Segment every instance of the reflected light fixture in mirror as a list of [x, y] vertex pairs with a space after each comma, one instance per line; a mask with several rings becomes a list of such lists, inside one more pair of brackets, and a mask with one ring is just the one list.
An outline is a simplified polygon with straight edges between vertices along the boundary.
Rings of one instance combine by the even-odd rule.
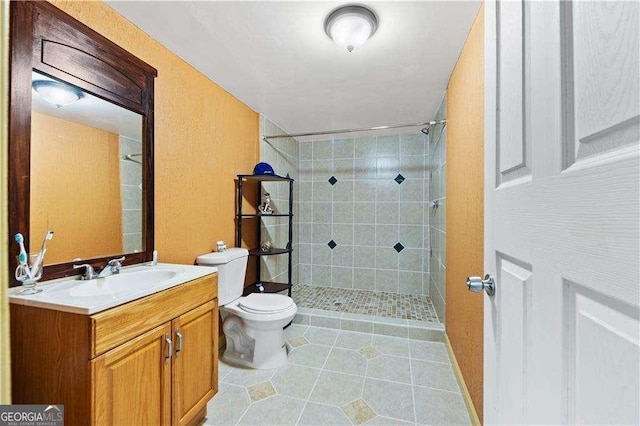
[[326, 19], [324, 26], [326, 34], [339, 46], [350, 52], [364, 45], [369, 38], [376, 32], [378, 25], [378, 21], [377, 17], [373, 11], [367, 7], [359, 5], [346, 5], [334, 10]]
[[56, 81], [44, 80], [37, 80], [32, 83], [33, 88], [43, 99], [59, 108], [75, 103], [83, 97], [83, 93], [76, 88]]

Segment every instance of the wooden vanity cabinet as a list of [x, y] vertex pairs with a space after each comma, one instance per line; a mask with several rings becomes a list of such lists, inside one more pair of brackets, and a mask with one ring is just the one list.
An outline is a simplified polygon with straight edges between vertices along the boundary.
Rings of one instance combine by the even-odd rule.
[[[65, 425], [178, 425], [199, 424], [206, 414], [206, 404], [218, 389], [218, 328], [217, 275], [204, 277], [93, 315], [82, 315], [12, 304], [11, 313], [22, 318], [12, 323], [12, 354], [14, 403], [65, 404]], [[32, 315], [39, 315], [38, 322], [29, 327], [20, 326]], [[48, 339], [54, 348], [40, 348]]]

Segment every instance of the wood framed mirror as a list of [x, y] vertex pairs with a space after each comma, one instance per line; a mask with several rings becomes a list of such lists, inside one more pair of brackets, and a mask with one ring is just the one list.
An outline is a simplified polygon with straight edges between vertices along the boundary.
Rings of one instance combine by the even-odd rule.
[[[72, 264], [88, 263], [101, 268], [110, 259], [125, 255], [124, 265], [151, 261], [154, 247], [154, 178], [153, 174], [154, 82], [157, 70], [47, 2], [16, 1], [10, 3], [10, 45], [9, 200], [10, 271], [16, 270], [18, 249], [13, 237], [21, 232], [27, 253], [38, 253], [46, 231], [54, 231], [54, 238], [48, 242], [42, 281], [78, 274]], [[20, 285], [11, 272], [10, 286]], [[56, 98], [55, 94], [56, 90], [62, 90], [64, 99]]]

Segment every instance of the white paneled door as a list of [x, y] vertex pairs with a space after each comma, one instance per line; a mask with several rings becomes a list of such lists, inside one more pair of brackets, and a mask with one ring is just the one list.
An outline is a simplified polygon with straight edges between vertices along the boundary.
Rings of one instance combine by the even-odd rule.
[[485, 329], [484, 419], [487, 424], [639, 424], [640, 328], [639, 324], [640, 270], [640, 62], [639, 1], [486, 1], [485, 21], [485, 268], [496, 280], [495, 296], [485, 295]]

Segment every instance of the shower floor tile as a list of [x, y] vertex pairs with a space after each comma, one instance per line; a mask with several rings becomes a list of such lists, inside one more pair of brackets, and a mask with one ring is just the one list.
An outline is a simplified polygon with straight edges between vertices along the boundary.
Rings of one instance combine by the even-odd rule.
[[343, 313], [364, 315], [405, 320], [440, 323], [432, 303], [428, 296], [389, 293], [328, 287], [302, 285], [298, 284], [293, 287], [292, 295], [295, 302], [299, 308], [314, 309]]

